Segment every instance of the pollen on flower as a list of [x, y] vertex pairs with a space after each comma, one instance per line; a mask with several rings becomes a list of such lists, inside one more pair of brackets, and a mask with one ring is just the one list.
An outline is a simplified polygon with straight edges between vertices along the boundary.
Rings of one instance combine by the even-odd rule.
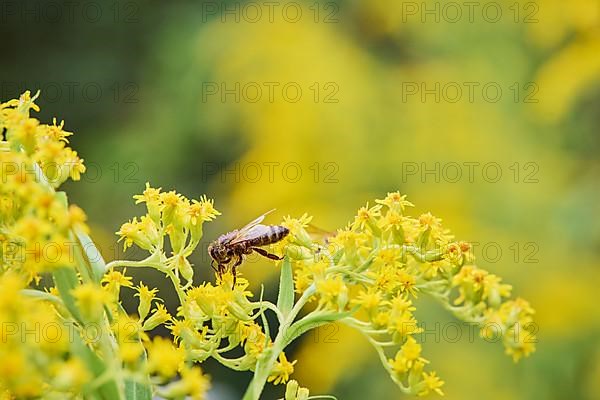
[[294, 372], [294, 366], [298, 360], [291, 362], [290, 363], [284, 353], [279, 354], [279, 359], [270, 375], [269, 374], [268, 381], [277, 384], [282, 384], [286, 383], [289, 379], [290, 375]]
[[126, 268], [122, 271], [112, 270], [108, 271], [104, 276], [101, 282], [105, 284], [105, 288], [110, 292], [114, 289], [118, 290], [121, 286], [128, 287], [133, 287], [132, 281], [132, 277], [126, 276]]
[[73, 296], [76, 300], [79, 308], [84, 316], [91, 321], [95, 321], [102, 316], [104, 306], [109, 300], [107, 294], [100, 286], [92, 283], [85, 283], [73, 289]]
[[176, 375], [180, 368], [182, 367], [185, 360], [185, 352], [183, 348], [175, 346], [171, 340], [157, 336], [153, 339], [148, 348], [148, 368], [150, 372], [155, 372], [164, 378], [168, 379]]
[[410, 202], [406, 200], [407, 195], [402, 195], [398, 192], [392, 192], [387, 194], [386, 198], [382, 200], [376, 200], [376, 203], [387, 206], [391, 210], [396, 211], [402, 213], [406, 207], [413, 207], [414, 205]]
[[135, 288], [137, 292], [134, 296], [139, 297], [138, 314], [141, 320], [145, 319], [149, 312], [152, 302], [155, 298], [158, 291], [158, 289], [154, 288], [151, 289], [142, 282], [140, 282], [139, 286]]
[[441, 396], [445, 395], [441, 389], [444, 383], [437, 375], [435, 371], [429, 373], [423, 372], [423, 380], [424, 386], [423, 390], [418, 393], [419, 396], [424, 396], [430, 393], [430, 392], [434, 392]]
[[381, 205], [376, 205], [370, 208], [368, 202], [367, 205], [359, 209], [352, 225], [352, 229], [365, 229], [366, 226], [372, 230], [378, 230], [376, 220], [381, 217]]

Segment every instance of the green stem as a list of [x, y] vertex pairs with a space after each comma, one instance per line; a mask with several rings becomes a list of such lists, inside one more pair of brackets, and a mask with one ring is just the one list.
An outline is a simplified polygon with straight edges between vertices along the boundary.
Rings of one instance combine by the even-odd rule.
[[21, 290], [21, 292], [25, 296], [40, 300], [45, 300], [62, 306], [64, 305], [61, 299], [58, 297], [47, 292], [39, 291], [41, 290], [29, 289], [25, 289]]
[[[260, 302], [255, 302], [251, 303], [253, 309], [259, 309], [263, 308], [268, 309], [272, 311], [276, 314], [279, 323], [282, 323], [284, 319], [283, 315], [279, 309], [272, 303], [268, 301], [264, 301]], [[253, 319], [255, 318], [254, 316]]]
[[290, 327], [301, 310], [315, 292], [316, 288], [313, 283], [301, 296], [279, 327], [278, 333], [272, 346], [265, 355], [265, 357], [257, 362], [254, 376], [244, 395], [243, 400], [259, 400], [261, 394], [269, 376], [280, 354], [288, 344], [288, 337], [287, 332]]
[[[180, 285], [180, 282], [178, 277], [176, 277], [172, 270], [168, 270], [164, 272], [169, 276], [177, 293], [181, 306], [183, 307], [185, 300], [185, 294]], [[184, 309], [185, 311], [185, 306]]]
[[107, 271], [114, 268], [119, 267], [160, 267], [160, 265], [155, 262], [156, 255], [153, 254], [143, 260], [138, 261], [124, 260], [115, 260], [107, 263], [105, 267]]

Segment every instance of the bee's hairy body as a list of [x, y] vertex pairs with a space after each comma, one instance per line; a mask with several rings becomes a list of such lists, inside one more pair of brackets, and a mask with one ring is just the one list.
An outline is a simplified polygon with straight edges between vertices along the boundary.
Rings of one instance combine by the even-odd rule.
[[254, 225], [249, 229], [235, 230], [220, 236], [213, 242], [209, 245], [208, 250], [210, 256], [217, 265], [217, 268], [213, 267], [220, 277], [227, 270], [230, 263], [235, 260], [235, 264], [230, 268], [234, 276], [234, 286], [236, 278], [236, 267], [240, 265], [244, 256], [256, 252], [261, 255], [270, 259], [277, 260], [282, 258], [270, 253], [260, 247], [275, 243], [286, 237], [289, 233], [288, 228], [278, 225]]

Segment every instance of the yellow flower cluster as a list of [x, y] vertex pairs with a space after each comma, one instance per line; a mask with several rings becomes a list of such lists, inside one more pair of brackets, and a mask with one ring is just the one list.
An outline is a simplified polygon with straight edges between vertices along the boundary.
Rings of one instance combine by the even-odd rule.
[[[140, 334], [162, 324], [168, 324], [175, 341], [162, 340], [151, 342], [148, 359], [151, 373], [156, 373], [164, 379], [170, 379], [176, 372], [181, 372], [183, 381], [186, 363], [200, 363], [211, 357], [228, 367], [237, 370], [255, 370], [258, 361], [267, 357], [273, 343], [264, 327], [264, 311], [268, 308], [276, 311], [276, 306], [268, 302], [250, 300], [252, 293], [247, 290], [248, 281], [240, 277], [233, 286], [233, 274], [226, 273], [219, 277], [216, 284], [205, 282], [198, 286], [192, 286], [193, 270], [187, 258], [198, 245], [203, 233], [203, 223], [212, 220], [221, 213], [214, 208], [213, 201], [203, 197], [191, 201], [174, 191], [164, 192], [147, 184], [144, 193], [133, 197], [139, 203], [146, 203], [147, 214], [123, 224], [117, 233], [126, 248], [134, 244], [151, 254], [143, 261], [113, 261], [107, 265], [112, 270], [104, 277], [105, 289], [112, 294], [113, 299], [118, 299], [118, 288], [131, 286], [114, 267], [125, 266], [149, 266], [163, 272], [172, 280], [181, 305], [176, 316], [172, 318], [161, 304], [157, 305], [152, 315], [146, 318], [158, 291], [140, 284], [136, 295], [140, 300], [138, 308], [138, 320]], [[293, 362], [288, 361], [282, 351], [278, 360], [269, 371], [268, 381], [278, 384], [287, 382], [293, 370]], [[228, 353], [241, 350], [245, 355], [235, 358], [227, 358]], [[165, 253], [167, 237], [172, 251], [171, 256]], [[186, 284], [181, 284], [180, 275], [186, 280]], [[130, 354], [135, 355], [141, 353], [132, 349]]]
[[[211, 384], [198, 365], [211, 357], [231, 370], [255, 372], [243, 400], [257, 400], [267, 382], [286, 385], [285, 400], [309, 399], [309, 391], [290, 380], [296, 361], [289, 361], [284, 350], [295, 338], [325, 323], [339, 321], [359, 330], [373, 345], [390, 376], [404, 392], [417, 395], [442, 392], [443, 381], [433, 372], [428, 372], [417, 335], [422, 331], [415, 316], [413, 301], [420, 292], [432, 296], [462, 320], [480, 325], [482, 336], [500, 335], [507, 352], [516, 361], [534, 351], [533, 308], [523, 299], [509, 299], [511, 287], [502, 283], [500, 278], [476, 267], [469, 243], [458, 242], [430, 212], [414, 219], [404, 212], [413, 205], [397, 192], [360, 209], [351, 224], [319, 242], [307, 234], [312, 217], [285, 218], [283, 224], [291, 233], [272, 247], [286, 255], [282, 263], [279, 293], [276, 304], [262, 298], [252, 302], [247, 280], [227, 273], [217, 275], [217, 282], [192, 286], [194, 270], [188, 259], [202, 239], [204, 223], [220, 215], [210, 199], [190, 200], [174, 191], [165, 192], [149, 185], [135, 200], [146, 205], [146, 214], [123, 224], [117, 233], [126, 248], [135, 245], [150, 253], [142, 261], [116, 260], [105, 265], [87, 234], [83, 210], [67, 204], [67, 197], [54, 189], [69, 177], [76, 180], [85, 169], [77, 154], [65, 145], [71, 133], [63, 131], [63, 124], [43, 125], [29, 116], [30, 110], [39, 111], [28, 91], [20, 98], [0, 105], [0, 126], [7, 140], [0, 142], [2, 177], [0, 211], [0, 320], [3, 324], [0, 346], [0, 395], [9, 398], [71, 398], [150, 399], [154, 395], [169, 399], [203, 399]], [[152, 267], [168, 276], [180, 302], [172, 316], [157, 296], [159, 291], [140, 282], [136, 286], [124, 268]], [[139, 299], [136, 315], [132, 315], [121, 306], [122, 289]], [[173, 338], [152, 337], [150, 332], [161, 325], [170, 329]], [[272, 340], [266, 311], [275, 313], [278, 333]], [[305, 304], [315, 299], [315, 308], [299, 318]], [[54, 281], [55, 287], [41, 285], [44, 273]]]
[[26, 92], [19, 100], [13, 100], [0, 104], [0, 131], [5, 131], [5, 141], [0, 141], [0, 164], [2, 181], [0, 187], [0, 255], [3, 261], [2, 267], [22, 274], [28, 282], [39, 278], [40, 273], [52, 270], [60, 266], [72, 266], [76, 257], [73, 239], [70, 235], [71, 229], [86, 230], [85, 215], [81, 209], [75, 206], [67, 207], [66, 200], [55, 194], [53, 188], [57, 187], [69, 177], [76, 181], [85, 168], [75, 152], [66, 146], [67, 138], [71, 133], [62, 130], [63, 124], [43, 125], [36, 119], [29, 116], [31, 110], [40, 111], [30, 94]]
[[[90, 379], [90, 374], [81, 360], [69, 352], [69, 339], [74, 333], [73, 328], [60, 319], [51, 303], [41, 298], [36, 299], [23, 294], [26, 284], [20, 275], [9, 272], [0, 276], [0, 319], [2, 326], [0, 353], [0, 394], [9, 398], [38, 398], [44, 396], [48, 398], [67, 398], [76, 396]], [[47, 298], [54, 298], [49, 293]]]
[[522, 299], [508, 300], [512, 287], [502, 283], [500, 278], [475, 266], [470, 244], [463, 242], [456, 242], [450, 232], [442, 227], [441, 220], [427, 212], [416, 219], [405, 214], [406, 208], [413, 205], [395, 191], [382, 200], [376, 200], [376, 205], [361, 207], [352, 223], [322, 243], [306, 242], [306, 227], [311, 220], [305, 216], [298, 220], [287, 220], [283, 223], [290, 228], [291, 234], [288, 240], [287, 255], [294, 260], [295, 288], [300, 294], [312, 289], [311, 296], [318, 301], [314, 314], [337, 313], [339, 320], [361, 331], [375, 347], [392, 378], [405, 392], [420, 395], [432, 392], [440, 394], [443, 383], [434, 372], [423, 372], [428, 361], [421, 356], [421, 346], [416, 339], [422, 330], [414, 315], [413, 299], [420, 293], [431, 295], [463, 321], [478, 324], [484, 337], [489, 335], [490, 326], [496, 329], [494, 333], [501, 336], [507, 352], [517, 361], [520, 357], [529, 355], [535, 348], [532, 317], [533, 309]]
[[[66, 194], [54, 190], [68, 178], [77, 180], [85, 170], [81, 159], [67, 145], [71, 133], [63, 130], [64, 123], [44, 125], [29, 116], [30, 111], [40, 111], [27, 91], [19, 100], [12, 100], [0, 105], [0, 131], [3, 135], [0, 145], [0, 164], [2, 180], [0, 187], [0, 320], [2, 324], [0, 347], [0, 395], [4, 398], [62, 398], [150, 399], [154, 393], [166, 399], [185, 398], [203, 399], [210, 385], [208, 378], [199, 368], [190, 364], [184, 349], [168, 339], [149, 339], [147, 332], [172, 320], [165, 307], [158, 302], [157, 291], [141, 283], [136, 288], [124, 269], [119, 271], [105, 264], [88, 236], [84, 212], [76, 206], [68, 206]], [[198, 243], [202, 234], [202, 223], [218, 214], [206, 198], [191, 202], [173, 192], [163, 193], [156, 189], [148, 189], [138, 200], [147, 202], [150, 214], [121, 228], [126, 245], [135, 243], [154, 252], [147, 263], [165, 272], [176, 281], [178, 293], [184, 293], [177, 280], [180, 272], [187, 279], [191, 279], [191, 267], [185, 258]], [[121, 288], [132, 290], [139, 299], [138, 316], [130, 316], [120, 305]], [[163, 254], [162, 235], [169, 235], [175, 254], [170, 258]]]
[[[79, 181], [81, 173], [85, 172], [83, 160], [78, 157], [77, 153], [67, 146], [68, 141], [67, 137], [73, 134], [63, 130], [64, 122], [57, 125], [55, 118], [52, 125], [41, 124], [37, 119], [30, 117], [30, 110], [39, 111], [39, 107], [34, 102], [39, 95], [39, 91], [33, 98], [28, 90], [18, 100], [14, 99], [0, 105], [0, 128], [6, 130], [5, 137], [12, 150], [24, 153], [31, 161], [35, 161], [51, 185], [56, 188], [69, 178]], [[28, 167], [32, 170], [31, 163], [19, 167]]]
[[[177, 277], [181, 276], [190, 283], [193, 277], [193, 268], [187, 258], [194, 250], [199, 243], [203, 233], [203, 223], [214, 219], [220, 213], [213, 207], [213, 201], [203, 196], [199, 201], [195, 200], [191, 201], [174, 191], [162, 192], [160, 188], [152, 188], [147, 182], [144, 194], [133, 196], [137, 203], [145, 203], [147, 208], [147, 214], [138, 219], [136, 218], [122, 225], [117, 233], [124, 244], [125, 249], [135, 244], [141, 248], [152, 253], [160, 263], [163, 269], [176, 271]], [[168, 236], [172, 251], [170, 258], [165, 255], [165, 240]]]

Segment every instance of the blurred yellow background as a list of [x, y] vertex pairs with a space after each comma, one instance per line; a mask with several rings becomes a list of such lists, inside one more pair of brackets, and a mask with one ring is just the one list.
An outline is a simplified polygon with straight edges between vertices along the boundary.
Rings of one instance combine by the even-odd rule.
[[[461, 239], [476, 243], [477, 264], [505, 278], [537, 310], [538, 352], [515, 366], [498, 345], [470, 339], [465, 325], [458, 341], [433, 333], [425, 338], [424, 352], [446, 383], [444, 390], [448, 399], [600, 399], [600, 310], [598, 302], [600, 247], [600, 4], [598, 0], [492, 1], [301, 1], [247, 1], [97, 2], [103, 16], [96, 21], [77, 7], [71, 19], [64, 9], [60, 19], [50, 19], [48, 2], [28, 2], [40, 15], [18, 13], [22, 4], [3, 10], [4, 63], [0, 67], [3, 100], [16, 97], [24, 88], [41, 90], [42, 121], [53, 115], [66, 120], [66, 129], [77, 132], [72, 143], [88, 164], [88, 176], [66, 188], [73, 201], [85, 209], [107, 258], [115, 257], [113, 233], [125, 220], [140, 212], [132, 206], [131, 196], [142, 191], [145, 181], [195, 197], [207, 192], [224, 216], [208, 226], [207, 240], [239, 226], [268, 209], [278, 208], [268, 222], [308, 212], [317, 226], [329, 230], [344, 226], [363, 203], [398, 189], [416, 204], [415, 214], [432, 211]], [[314, 393], [335, 393], [340, 400], [402, 398], [364, 339], [344, 329], [327, 327], [297, 343], [291, 356], [299, 358], [294, 377]], [[246, 381], [216, 366], [208, 366], [222, 399], [237, 399]], [[420, 298], [418, 318], [432, 331], [454, 320], [427, 298]], [[276, 269], [253, 258], [241, 271], [256, 285], [276, 286]], [[197, 253], [195, 267], [209, 279], [207, 255]]]

